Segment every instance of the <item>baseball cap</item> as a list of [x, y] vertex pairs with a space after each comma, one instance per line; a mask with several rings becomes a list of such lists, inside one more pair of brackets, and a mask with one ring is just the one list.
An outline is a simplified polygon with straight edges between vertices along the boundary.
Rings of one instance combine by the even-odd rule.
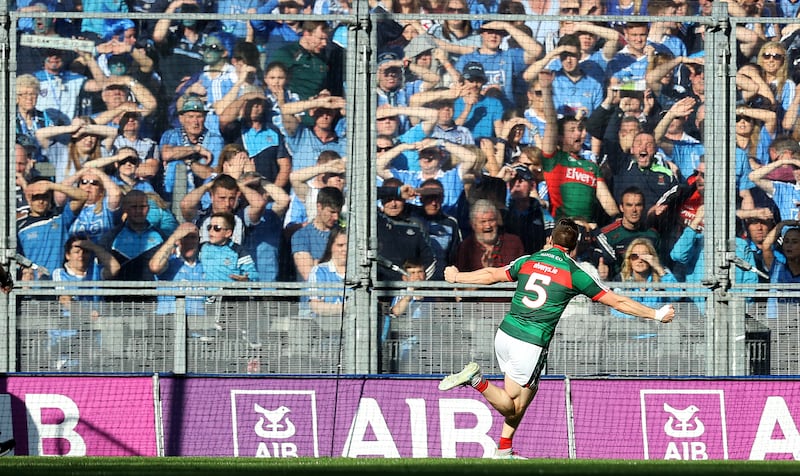
[[201, 98], [197, 96], [184, 96], [183, 101], [179, 109], [179, 114], [187, 112], [200, 112], [207, 113], [205, 105]]
[[396, 53], [389, 51], [378, 54], [377, 62], [379, 67], [384, 64], [391, 61], [396, 61], [400, 59]]
[[415, 37], [405, 46], [403, 51], [406, 58], [415, 58], [425, 52], [436, 48], [436, 45], [429, 35], [419, 35]]
[[481, 63], [473, 61], [466, 64], [462, 73], [463, 80], [471, 80], [483, 82], [486, 82], [487, 78], [483, 67]]
[[526, 166], [518, 165], [513, 168], [515, 172], [515, 179], [520, 179], [528, 181], [532, 181], [533, 177], [531, 171]]

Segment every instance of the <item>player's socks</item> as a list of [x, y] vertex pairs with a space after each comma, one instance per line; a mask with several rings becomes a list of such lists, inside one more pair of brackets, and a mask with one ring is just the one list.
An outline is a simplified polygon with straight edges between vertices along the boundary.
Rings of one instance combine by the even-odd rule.
[[512, 447], [512, 438], [500, 437], [498, 444], [498, 450], [502, 450], [511, 449]]
[[489, 384], [488, 380], [480, 373], [473, 376], [471, 382], [470, 381], [471, 386], [477, 390], [482, 393], [488, 388]]

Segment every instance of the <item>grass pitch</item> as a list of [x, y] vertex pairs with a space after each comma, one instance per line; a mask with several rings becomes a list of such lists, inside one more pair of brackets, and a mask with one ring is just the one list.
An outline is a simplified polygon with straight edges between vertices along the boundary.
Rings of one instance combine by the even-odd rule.
[[359, 475], [413, 475], [417, 476], [438, 475], [577, 475], [581, 474], [604, 475], [622, 475], [673, 476], [678, 472], [689, 475], [745, 475], [800, 474], [800, 462], [788, 461], [720, 461], [688, 462], [602, 460], [563, 460], [541, 459], [523, 460], [459, 459], [389, 459], [309, 458], [285, 459], [169, 457], [165, 458], [27, 457], [0, 457], [0, 474], [17, 476], [34, 475], [50, 476], [57, 475], [103, 475], [112, 476], [152, 474], [174, 476], [221, 476], [246, 474], [303, 476], [307, 475], [342, 476]]

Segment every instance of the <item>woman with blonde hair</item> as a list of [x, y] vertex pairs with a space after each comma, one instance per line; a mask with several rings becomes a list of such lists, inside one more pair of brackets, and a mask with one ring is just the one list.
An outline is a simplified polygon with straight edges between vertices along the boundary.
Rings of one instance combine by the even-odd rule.
[[[649, 291], [654, 288], [653, 283], [673, 283], [677, 281], [673, 274], [662, 265], [652, 241], [647, 238], [636, 238], [630, 242], [626, 248], [620, 272], [615, 281], [638, 284], [641, 291]], [[649, 306], [660, 306], [667, 303], [668, 299], [664, 297], [647, 295], [631, 296], [633, 300]], [[612, 309], [612, 314], [618, 317], [629, 318], [634, 317]]]
[[784, 46], [778, 41], [771, 41], [764, 44], [760, 49], [757, 58], [757, 63], [761, 68], [762, 76], [768, 85], [774, 97], [774, 101], [777, 107], [779, 118], [782, 118], [784, 113], [789, 110], [791, 104], [794, 99], [796, 85], [789, 77], [789, 72], [787, 62], [787, 52]]
[[[88, 162], [112, 155], [111, 150], [118, 131], [115, 127], [95, 124], [89, 116], [80, 116], [73, 119], [71, 124], [64, 126], [52, 126], [39, 129], [35, 132], [35, 136], [48, 160], [54, 166], [55, 182], [63, 182], [65, 178], [77, 172]], [[116, 161], [110, 160], [97, 166], [102, 166]], [[67, 143], [60, 141], [62, 137], [69, 138]]]

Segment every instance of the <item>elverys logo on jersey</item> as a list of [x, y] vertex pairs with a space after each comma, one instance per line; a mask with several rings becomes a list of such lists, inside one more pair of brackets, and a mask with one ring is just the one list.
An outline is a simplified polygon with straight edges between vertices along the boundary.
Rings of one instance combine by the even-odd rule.
[[727, 437], [725, 419], [724, 393], [720, 390], [640, 390], [644, 459], [688, 460], [728, 459]]
[[265, 457], [281, 458], [292, 457], [318, 457], [317, 418], [315, 391], [291, 390], [232, 390], [231, 395], [234, 456]]

